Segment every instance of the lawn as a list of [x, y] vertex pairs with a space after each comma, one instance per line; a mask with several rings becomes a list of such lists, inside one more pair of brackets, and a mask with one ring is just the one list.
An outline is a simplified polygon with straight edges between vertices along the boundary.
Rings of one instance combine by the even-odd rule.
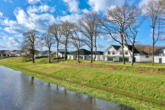
[[136, 109], [154, 109], [159, 110], [165, 109], [165, 65], [155, 64], [154, 68], [150, 63], [135, 63], [132, 68], [128, 62], [124, 67], [121, 63], [104, 62], [98, 61], [94, 62], [94, 64], [90, 64], [90, 61], [82, 61], [79, 65], [75, 60], [71, 60], [65, 61], [61, 60], [59, 64], [55, 60], [49, 64], [47, 58], [37, 59], [35, 64], [32, 64], [32, 62], [23, 62], [21, 57], [14, 57], [12, 58], [8, 58], [0, 60], [0, 65], [1, 65], [21, 71], [25, 73], [39, 78], [51, 83], [56, 83], [66, 88], [77, 92], [86, 94], [92, 96], [101, 98], [110, 101], [128, 106], [132, 107]]

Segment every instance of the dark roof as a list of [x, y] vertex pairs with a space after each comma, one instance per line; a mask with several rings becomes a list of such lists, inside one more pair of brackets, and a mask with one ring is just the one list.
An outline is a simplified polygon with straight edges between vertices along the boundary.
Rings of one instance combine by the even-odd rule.
[[[139, 51], [135, 48], [137, 47], [134, 47], [134, 53], [136, 54], [145, 55], [149, 55], [149, 54], [143, 51]], [[131, 52], [133, 47], [132, 45], [128, 45], [128, 48]]]
[[114, 47], [117, 51], [121, 46], [117, 45], [111, 45], [105, 50], [108, 51], [110, 47]]
[[0, 50], [0, 54], [7, 55], [5, 54], [9, 54], [10, 51], [8, 50]]
[[[65, 52], [64, 52], [60, 52], [58, 53], [65, 54]], [[67, 52], [68, 55], [70, 52]]]
[[117, 50], [122, 46], [114, 45], [110, 45], [112, 46]]
[[[138, 51], [143, 51], [149, 54], [152, 54], [152, 49], [153, 51], [152, 45], [140, 45], [139, 44], [135, 45], [135, 46]], [[155, 46], [154, 51], [155, 52], [160, 49], [164, 47], [162, 46]]]
[[13, 50], [14, 54], [21, 54], [21, 50]]
[[163, 49], [165, 49], [165, 47], [164, 47], [160, 49], [156, 51], [155, 51], [154, 55], [157, 55], [164, 54]]
[[[134, 46], [129, 45], [128, 44], [128, 48], [131, 52], [133, 47]], [[134, 49], [134, 53], [140, 53], [135, 47]]]
[[[79, 51], [79, 55], [91, 55], [91, 52], [85, 49], [80, 49]], [[67, 53], [70, 55], [77, 55], [77, 51], [74, 51], [72, 52]], [[98, 54], [96, 55], [103, 55], [103, 52], [99, 51], [95, 52]], [[95, 53], [94, 51], [93, 54]]]
[[139, 51], [140, 55], [149, 55], [149, 54], [143, 51]]

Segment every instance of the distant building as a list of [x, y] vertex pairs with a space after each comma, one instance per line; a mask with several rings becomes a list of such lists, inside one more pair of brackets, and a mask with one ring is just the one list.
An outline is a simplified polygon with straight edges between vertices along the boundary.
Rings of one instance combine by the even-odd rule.
[[14, 51], [10, 51], [10, 55], [8, 56], [13, 57], [17, 56], [17, 57], [21, 56], [21, 52], [22, 54], [21, 50], [12, 50]]
[[[43, 51], [37, 51], [35, 55], [35, 58], [40, 57], [48, 57], [49, 55], [49, 51], [47, 50]], [[51, 55], [52, 50], [50, 53]]]
[[10, 51], [8, 50], [0, 50], [0, 56], [9, 57], [10, 55]]
[[158, 50], [154, 53], [155, 57], [154, 58], [154, 63], [156, 63], [165, 64], [165, 47], [163, 48], [162, 48]]
[[[85, 49], [80, 49], [79, 52], [79, 56], [80, 60], [91, 60], [91, 52]], [[69, 52], [67, 56], [68, 59], [77, 60], [78, 56], [78, 52], [76, 51], [72, 51], [74, 52]], [[97, 51], [96, 54], [96, 60], [101, 61], [103, 60], [103, 52], [99, 51]], [[95, 52], [95, 51], [93, 51], [93, 58], [94, 60]]]
[[[122, 60], [122, 47], [117, 45], [112, 45], [108, 47], [108, 48], [104, 53], [103, 60], [106, 61], [117, 62], [121, 62]], [[143, 51], [138, 51], [135, 47], [134, 52], [134, 62], [151, 62], [152, 59], [150, 58], [149, 54], [148, 54]], [[131, 57], [129, 52], [131, 52], [132, 55], [132, 46], [124, 46], [124, 51], [125, 61], [127, 62], [131, 62]]]
[[[58, 49], [58, 54], [59, 58], [64, 58], [65, 54], [65, 49]], [[52, 52], [51, 55], [53, 58], [57, 58], [57, 50], [56, 50]], [[68, 51], [67, 54], [69, 53]]]

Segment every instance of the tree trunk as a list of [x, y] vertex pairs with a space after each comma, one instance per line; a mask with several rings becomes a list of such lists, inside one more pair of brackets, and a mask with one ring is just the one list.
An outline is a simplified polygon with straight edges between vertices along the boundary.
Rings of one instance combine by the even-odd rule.
[[77, 58], [78, 62], [79, 63], [80, 63], [79, 56], [79, 50], [78, 48], [77, 54], [78, 60]]
[[96, 59], [97, 49], [96, 42], [96, 38], [95, 41], [95, 53], [94, 62]]
[[133, 44], [132, 50], [132, 54], [131, 59], [132, 57], [131, 62], [131, 66], [133, 66], [134, 62], [134, 46]]
[[122, 48], [122, 57], [123, 63], [125, 66], [125, 62], [124, 49], [124, 43], [123, 34], [121, 32], [121, 40], [122, 44], [121, 42]]
[[57, 40], [57, 51], [56, 49], [57, 54], [56, 52], [57, 61], [59, 64], [59, 58], [58, 54], [59, 42]]
[[92, 38], [91, 41], [91, 63], [93, 63], [93, 37], [90, 38]]
[[123, 63], [125, 66], [125, 62], [124, 49], [124, 45], [122, 43], [122, 57]]
[[91, 47], [91, 63], [93, 63], [93, 47]]
[[51, 59], [50, 48], [49, 49], [49, 63], [51, 63]]
[[33, 58], [32, 59], [33, 63], [35, 63], [34, 52], [33, 54]]
[[154, 45], [153, 43], [153, 47], [152, 58], [152, 66], [154, 66]]
[[65, 44], [65, 57], [64, 59], [66, 62], [67, 58], [67, 44]]
[[152, 50], [153, 48], [152, 53], [152, 66], [154, 66], [154, 38], [155, 32], [155, 28], [153, 26], [153, 37], [152, 35], [153, 41], [153, 47]]

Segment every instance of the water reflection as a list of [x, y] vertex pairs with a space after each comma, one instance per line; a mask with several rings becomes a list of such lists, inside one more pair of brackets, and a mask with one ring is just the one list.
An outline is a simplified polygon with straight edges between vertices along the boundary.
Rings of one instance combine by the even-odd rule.
[[35, 84], [34, 83], [34, 77], [32, 75], [31, 80], [31, 85]]
[[9, 69], [4, 67], [0, 67], [0, 110], [132, 110], [131, 108], [101, 100], [97, 98], [93, 98], [86, 95], [79, 94], [71, 91], [67, 91], [64, 87], [61, 87], [57, 85], [48, 83], [40, 80], [36, 78], [26, 75], [20, 72]]

